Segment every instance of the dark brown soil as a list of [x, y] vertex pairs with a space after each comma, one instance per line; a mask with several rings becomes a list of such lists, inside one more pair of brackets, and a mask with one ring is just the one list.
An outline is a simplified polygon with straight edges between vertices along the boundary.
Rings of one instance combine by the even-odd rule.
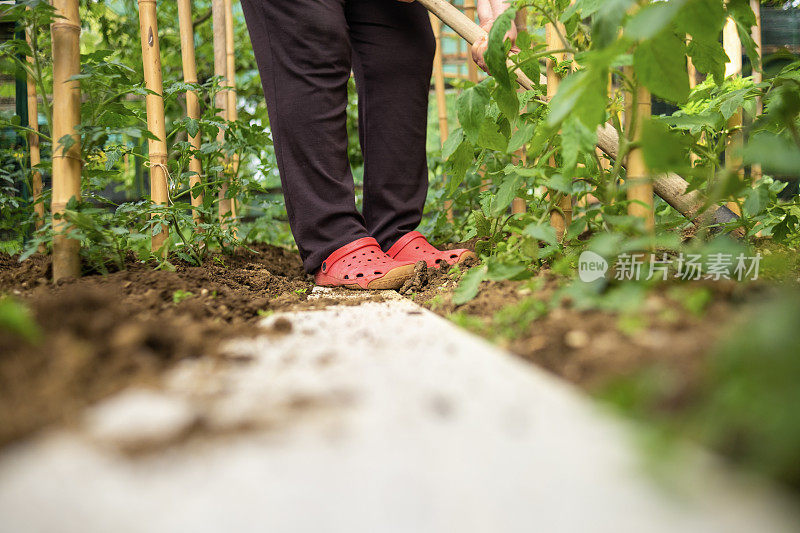
[[[457, 277], [436, 271], [429, 273], [430, 284], [413, 297], [415, 301], [444, 316], [455, 314], [466, 318], [462, 323], [481, 335], [489, 337], [518, 355], [592, 392], [598, 392], [621, 378], [632, 376], [646, 369], [658, 368], [676, 377], [681, 384], [676, 395], [690, 394], [717, 342], [731, 326], [747, 304], [760, 299], [768, 289], [765, 285], [722, 282], [675, 283], [655, 288], [649, 293], [641, 309], [630, 315], [600, 310], [579, 310], [566, 301], [542, 315], [526, 319], [523, 310], [512, 310], [532, 297], [542, 302], [541, 310], [566, 280], [543, 269], [537, 276], [537, 288], [532, 290], [526, 281], [484, 282], [478, 295], [470, 302], [456, 307], [452, 301], [452, 294], [457, 285]], [[701, 312], [690, 312], [683, 301], [691, 291], [707, 291], [708, 301]], [[497, 317], [504, 309], [505, 316]]]
[[[157, 383], [160, 373], [180, 359], [203, 355], [221, 358], [220, 343], [228, 338], [257, 333], [256, 323], [260, 316], [275, 310], [356, 304], [382, 296], [368, 293], [362, 299], [305, 301], [314, 283], [302, 270], [297, 253], [263, 244], [254, 251], [242, 249], [231, 255], [210, 257], [201, 268], [178, 263], [172, 272], [130, 260], [126, 270], [104, 276], [92, 275], [51, 286], [49, 257], [37, 255], [21, 263], [0, 253], [0, 296], [8, 294], [29, 306], [41, 330], [40, 343], [30, 343], [0, 327], [0, 445], [27, 434], [47, 424], [72, 420], [87, 405], [133, 383]], [[597, 391], [617, 379], [651, 367], [666, 367], [679, 377], [678, 396], [691, 389], [715, 343], [738, 313], [742, 303], [758, 296], [758, 287], [733, 283], [708, 283], [705, 287], [712, 294], [703, 313], [692, 314], [668, 286], [652, 291], [642, 309], [631, 318], [604, 311], [581, 311], [566, 302], [542, 316], [516, 319], [511, 307], [532, 300], [549, 301], [564, 279], [545, 270], [538, 274], [539, 286], [532, 290], [526, 282], [485, 282], [476, 298], [463, 306], [454, 306], [451, 295], [459, 280], [456, 271], [430, 270], [418, 273], [407, 296], [443, 315], [454, 313], [469, 319], [466, 325], [508, 347], [511, 351], [589, 390]]]
[[210, 257], [201, 268], [178, 263], [175, 271], [155, 270], [151, 266], [130, 260], [126, 270], [104, 276], [92, 275], [76, 280], [65, 280], [54, 287], [50, 282], [50, 262], [48, 256], [35, 256], [21, 263], [12, 257], [0, 254], [0, 296], [7, 294], [28, 306], [40, 330], [37, 342], [30, 342], [0, 327], [0, 445], [25, 435], [49, 423], [70, 421], [88, 404], [134, 383], [155, 383], [160, 373], [178, 360], [203, 355], [220, 357], [220, 343], [228, 338], [257, 333], [256, 322], [263, 313], [303, 304], [313, 284], [304, 273], [296, 253], [270, 246], [259, 246], [254, 252], [242, 249], [231, 255]]

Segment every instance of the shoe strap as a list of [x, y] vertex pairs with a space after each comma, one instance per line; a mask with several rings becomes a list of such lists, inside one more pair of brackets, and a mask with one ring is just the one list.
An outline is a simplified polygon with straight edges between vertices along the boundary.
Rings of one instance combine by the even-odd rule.
[[418, 231], [415, 230], [408, 233], [401, 237], [396, 243], [392, 245], [386, 253], [389, 256], [393, 258], [403, 250], [407, 246], [417, 239], [422, 238], [426, 243], [428, 242], [424, 235]]
[[351, 242], [333, 251], [323, 262], [321, 266], [321, 271], [324, 273], [328, 272], [333, 265], [345, 256], [363, 248], [372, 246], [379, 247], [378, 242], [372, 237], [364, 237]]

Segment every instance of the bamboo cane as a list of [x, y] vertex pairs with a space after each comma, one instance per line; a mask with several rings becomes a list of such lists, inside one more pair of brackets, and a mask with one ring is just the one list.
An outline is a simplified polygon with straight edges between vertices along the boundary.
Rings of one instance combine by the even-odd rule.
[[[762, 57], [761, 19], [760, 10], [760, 0], [751, 0], [750, 4], [755, 16], [756, 24], [752, 29], [752, 37], [755, 42], [760, 64]], [[760, 180], [762, 176], [762, 170], [761, 165], [757, 163], [753, 163], [751, 167], [751, 175], [754, 181]], [[759, 64], [759, 68], [752, 68], [752, 76], [753, 82], [757, 84], [761, 83], [763, 79]], [[763, 113], [763, 102], [761, 96], [758, 96], [756, 100], [756, 107], [755, 116], [757, 117]]]
[[[163, 95], [163, 89], [156, 7], [156, 0], [138, 0], [141, 42], [145, 84], [147, 89], [156, 94], [149, 93], [146, 97], [146, 112], [148, 129], [156, 138], [148, 140], [148, 153], [150, 168], [151, 199], [154, 204], [166, 206], [169, 201], [167, 178], [167, 152]], [[151, 249], [155, 251], [161, 248], [168, 236], [168, 228], [163, 224], [161, 231], [152, 236]]]
[[[553, 209], [550, 214], [550, 224], [555, 230], [558, 241], [562, 240], [568, 227], [571, 223], [572, 215], [572, 199], [570, 195], [563, 194], [558, 202], [557, 209]], [[547, 95], [548, 99], [552, 98], [558, 90], [560, 82], [560, 77], [555, 70], [558, 61], [563, 61], [565, 56], [561, 53], [556, 53], [546, 58], [547, 85]], [[560, 45], [558, 38], [558, 29], [551, 24], [547, 24], [545, 28], [546, 36], [546, 42], [548, 49], [558, 49]], [[556, 166], [555, 157], [551, 156], [549, 164], [554, 167]], [[559, 194], [555, 191], [550, 191], [551, 195]], [[563, 31], [563, 24], [559, 30]]]
[[[474, 83], [478, 83], [478, 67], [472, 58], [470, 51], [468, 49], [467, 56], [467, 64], [468, 80]], [[474, 21], [476, 8], [474, 0], [464, 0], [463, 4], [465, 15]]]
[[[725, 162], [728, 169], [743, 176], [741, 151], [743, 144], [743, 139], [741, 131], [742, 121], [742, 110], [738, 109], [730, 118], [727, 124], [729, 131], [733, 132], [729, 136], [725, 152]], [[723, 47], [729, 59], [725, 66], [725, 77], [741, 75], [742, 69], [742, 58], [741, 43], [735, 21], [729, 16], [723, 29]], [[741, 215], [739, 204], [735, 202], [728, 202], [728, 207], [738, 215]]]
[[[214, 74], [222, 79], [221, 85], [228, 88], [227, 73], [227, 55], [226, 51], [227, 37], [226, 21], [224, 0], [212, 0], [212, 14], [214, 61]], [[219, 193], [219, 219], [223, 228], [227, 227], [226, 216], [231, 214], [232, 210], [230, 199], [226, 198], [228, 189], [227, 178], [222, 184]], [[228, 97], [226, 88], [216, 93], [215, 106], [220, 109], [219, 115], [222, 120], [227, 120]], [[224, 130], [220, 129], [217, 136], [217, 140], [220, 144], [224, 144]]]
[[[512, 214], [521, 214], [527, 211], [526, 201], [522, 198], [517, 197], [512, 200], [511, 209]], [[526, 30], [526, 20], [525, 11], [524, 8], [517, 11], [514, 23], [518, 32]], [[515, 152], [515, 159], [525, 165], [527, 160], [525, 146], [524, 146]]]
[[[51, 25], [53, 68], [53, 181], [51, 211], [54, 215], [63, 213], [70, 199], [80, 199], [81, 171], [82, 166], [80, 144], [81, 139], [75, 130], [80, 121], [80, 89], [79, 80], [69, 80], [80, 72], [80, 55], [79, 51], [80, 25], [78, 0], [54, 0], [53, 4], [56, 14], [64, 18], [57, 18]], [[53, 281], [69, 277], [80, 276], [79, 241], [66, 236], [69, 226], [64, 219], [58, 220], [53, 219]], [[65, 149], [60, 142], [66, 135], [72, 138], [72, 145]]]
[[[441, 31], [441, 21], [431, 14], [430, 18], [435, 39], [435, 53], [433, 65], [434, 86], [436, 99], [440, 139], [441, 146], [443, 146], [449, 135], [446, 98], [442, 54]], [[452, 201], [446, 199], [445, 204], [445, 210], [446, 216], [449, 221], [453, 221]], [[447, 176], [443, 173], [443, 179], [446, 184]]]
[[692, 59], [690, 56], [687, 56], [687, 71], [689, 82], [690, 89], [694, 89], [697, 84], [697, 71]]
[[[42, 176], [39, 170], [35, 167], [41, 162], [39, 137], [38, 132], [38, 102], [36, 86], [32, 74], [27, 75], [27, 96], [28, 126], [32, 131], [28, 131], [28, 144], [30, 159], [31, 172], [32, 194], [34, 203], [35, 223], [36, 229], [40, 228], [43, 224], [45, 212], [44, 205], [41, 201], [42, 187]], [[26, 39], [32, 50], [32, 36], [29, 31], [26, 31]], [[35, 60], [31, 55], [25, 58], [32, 68]]]
[[[190, 84], [197, 83], [195, 51], [191, 11], [191, 0], [178, 0], [178, 10], [181, 46], [183, 76], [185, 83]], [[196, 120], [200, 120], [200, 107], [198, 95], [195, 91], [189, 90], [186, 94], [187, 117]], [[194, 173], [190, 178], [190, 186], [193, 190], [201, 184], [202, 167], [199, 158], [193, 155], [189, 162], [189, 170]], [[191, 203], [194, 208], [202, 206], [203, 202], [203, 196], [201, 192], [191, 193]], [[194, 150], [199, 150], [201, 145], [201, 136], [199, 132], [195, 135], [189, 137], [189, 142]], [[194, 221], [198, 223], [203, 221], [199, 210], [193, 208], [192, 212]]]
[[[698, 190], [687, 191], [689, 183], [677, 174], [668, 173], [654, 177], [653, 182], [654, 192], [693, 223], [699, 225], [710, 222], [717, 223], [730, 222], [737, 217], [726, 207], [713, 208], [706, 212], [706, 200]], [[471, 21], [445, 0], [416, 0], [455, 31], [470, 44], [487, 35], [478, 25]], [[608, 123], [597, 126], [597, 147], [614, 160], [617, 156], [619, 147], [618, 131]], [[517, 69], [517, 81], [523, 88], [532, 89], [534, 85]]]
[[[653, 232], [654, 226], [653, 187], [644, 160], [642, 151], [640, 147], [636, 146], [628, 152], [626, 163], [627, 176], [626, 180], [627, 184], [628, 214], [643, 219], [647, 230]], [[651, 100], [649, 91], [644, 87], [638, 86], [634, 95], [631, 91], [625, 91], [625, 111], [627, 126], [631, 131], [630, 137], [633, 143], [638, 143], [641, 137], [641, 129], [645, 119], [651, 115]], [[626, 73], [630, 80], [634, 78], [633, 67], [626, 67]]]
[[[226, 53], [226, 76], [229, 89], [227, 92], [227, 119], [235, 122], [238, 118], [236, 82], [235, 77], [235, 65], [234, 24], [232, 0], [225, 0]], [[232, 175], [236, 176], [239, 165], [239, 154], [234, 152], [229, 163], [229, 167]], [[237, 206], [236, 198], [231, 198], [230, 202], [231, 208], [231, 214], [234, 219], [236, 218]]]

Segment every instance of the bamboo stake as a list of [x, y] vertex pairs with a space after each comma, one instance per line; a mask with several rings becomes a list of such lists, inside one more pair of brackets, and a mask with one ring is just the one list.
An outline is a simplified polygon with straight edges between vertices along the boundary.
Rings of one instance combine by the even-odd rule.
[[[762, 58], [762, 49], [760, 4], [760, 0], [751, 0], [750, 4], [755, 16], [756, 24], [752, 29], [752, 37], [755, 42], [758, 54], [760, 65]], [[761, 165], [757, 163], [753, 163], [751, 167], [751, 175], [754, 181], [760, 180], [762, 176], [762, 170]], [[752, 78], [754, 83], [758, 84], [762, 82], [763, 77], [760, 69], [752, 68]], [[763, 113], [763, 102], [760, 96], [756, 99], [756, 107], [755, 116], [757, 117]]]
[[[558, 209], [553, 209], [550, 214], [550, 224], [555, 230], [558, 241], [562, 240], [568, 227], [571, 223], [572, 217], [572, 200], [571, 196], [566, 194], [562, 196], [557, 205]], [[558, 61], [563, 61], [565, 57], [564, 53], [556, 53], [546, 58], [547, 86], [547, 95], [548, 99], [552, 98], [558, 90], [560, 82], [560, 78], [555, 69]], [[547, 24], [545, 28], [546, 36], [546, 44], [549, 49], [557, 49], [561, 47], [558, 37], [557, 29], [551, 24]], [[554, 167], [556, 166], [555, 157], [551, 156], [549, 164]], [[551, 191], [550, 194], [559, 194], [555, 191]], [[559, 29], [563, 32], [563, 26]]]
[[[229, 121], [236, 121], [238, 118], [236, 82], [235, 77], [235, 63], [234, 24], [232, 0], [225, 0], [226, 53], [226, 73], [227, 83], [229, 88], [227, 92], [227, 117]], [[232, 175], [236, 176], [239, 165], [239, 154], [234, 152], [228, 166]], [[237, 202], [235, 198], [230, 198], [231, 214], [235, 220], [237, 209]]]
[[[166, 206], [169, 202], [168, 185], [167, 153], [162, 76], [155, 0], [138, 0], [141, 42], [145, 84], [147, 88], [155, 93], [146, 95], [146, 112], [148, 129], [157, 139], [148, 139], [148, 151], [150, 170], [151, 199], [154, 204]], [[155, 251], [161, 248], [168, 236], [168, 228], [162, 224], [162, 231], [152, 236], [151, 249]]]
[[[478, 83], [478, 68], [472, 57], [468, 48], [467, 57], [467, 64], [468, 80], [474, 83]], [[463, 5], [465, 13], [474, 22], [476, 9], [474, 0], [464, 0]]]
[[697, 84], [697, 74], [696, 67], [694, 66], [692, 58], [689, 56], [687, 56], [687, 70], [689, 82], [690, 89], [694, 89]]
[[[644, 161], [642, 149], [637, 146], [629, 151], [626, 162], [627, 176], [626, 180], [627, 184], [628, 214], [643, 219], [646, 229], [651, 233], [654, 229], [654, 218], [653, 187]], [[633, 143], [638, 143], [641, 137], [642, 123], [651, 115], [651, 99], [649, 91], [641, 86], [637, 86], [635, 95], [630, 91], [625, 91], [625, 111], [627, 126], [631, 131], [630, 137]], [[633, 67], [626, 67], [626, 74], [630, 79], [634, 79]]]
[[[710, 222], [717, 223], [729, 222], [737, 217], [728, 209], [721, 207], [706, 211], [706, 200], [698, 190], [687, 191], [690, 184], [677, 174], [668, 173], [654, 177], [653, 186], [654, 192], [693, 223], [699, 225]], [[470, 44], [487, 35], [478, 25], [471, 21], [445, 0], [416, 0], [443, 22], [449, 26]], [[616, 159], [619, 148], [618, 132], [612, 125], [605, 123], [597, 127], [597, 147], [610, 157]], [[517, 70], [517, 81], [523, 88], [532, 89], [533, 85], [526, 76]], [[737, 231], [736, 235], [742, 235], [741, 231]]]
[[[80, 143], [81, 139], [75, 130], [80, 121], [80, 81], [69, 79], [80, 73], [80, 55], [79, 51], [80, 25], [78, 0], [53, 0], [56, 14], [64, 18], [57, 18], [51, 25], [53, 68], [53, 181], [51, 211], [54, 215], [63, 213], [68, 202], [73, 198], [80, 200], [81, 170], [82, 165]], [[65, 236], [70, 226], [62, 219], [57, 221], [54, 216], [53, 225], [54, 232], [53, 245], [53, 280], [80, 276], [79, 241]], [[74, 143], [65, 150], [59, 141], [66, 136], [71, 136]]]
[[[521, 214], [527, 211], [526, 201], [522, 198], [517, 197], [512, 200], [511, 209], [512, 214]], [[514, 23], [518, 32], [526, 30], [526, 16], [524, 8], [517, 11]], [[514, 156], [517, 161], [521, 161], [524, 167], [527, 161], [525, 145], [516, 151]]]
[[[697, 71], [694, 65], [691, 57], [687, 55], [687, 71], [689, 82], [690, 89], [694, 89], [697, 85]], [[700, 159], [699, 155], [693, 151], [690, 151], [689, 155], [692, 166]]]
[[[178, 0], [178, 10], [181, 46], [183, 75], [185, 83], [190, 84], [197, 83], [195, 51], [191, 11], [191, 0]], [[198, 95], [195, 91], [188, 90], [186, 95], [187, 118], [200, 120], [200, 107]], [[189, 170], [194, 173], [190, 178], [190, 186], [193, 190], [201, 184], [202, 167], [199, 158], [193, 155], [189, 162]], [[191, 205], [196, 208], [203, 205], [203, 193], [191, 193]], [[199, 150], [201, 145], [201, 136], [199, 132], [190, 137], [189, 141], [194, 150]], [[193, 209], [192, 212], [195, 223], [202, 223], [202, 218], [199, 209]]]
[[[44, 204], [40, 201], [43, 187], [42, 182], [42, 176], [39, 170], [35, 168], [41, 161], [40, 152], [40, 147], [38, 131], [38, 102], [36, 86], [33, 77], [29, 74], [27, 77], [27, 96], [28, 126], [32, 131], [28, 131], [28, 145], [30, 158], [32, 189], [32, 194], [34, 203], [35, 223], [36, 229], [40, 228], [43, 224], [45, 212], [44, 208]], [[26, 40], [32, 49], [32, 38], [30, 31], [26, 31]], [[29, 55], [26, 59], [31, 66], [31, 71], [33, 70], [34, 58]], [[44, 251], [42, 247], [39, 251]]]
[[[741, 155], [743, 144], [743, 139], [741, 131], [742, 121], [742, 110], [738, 109], [730, 118], [727, 125], [729, 130], [733, 132], [729, 136], [725, 152], [725, 163], [727, 168], [738, 173], [743, 177], [742, 159]], [[725, 67], [725, 77], [741, 75], [742, 69], [742, 59], [741, 42], [739, 38], [735, 22], [730, 16], [723, 29], [723, 47], [729, 59]], [[739, 204], [735, 202], [728, 202], [727, 206], [737, 215], [741, 215]]]
[[[442, 54], [441, 31], [441, 21], [431, 14], [430, 18], [435, 39], [435, 53], [433, 65], [434, 84], [437, 107], [440, 141], [442, 147], [449, 136], [446, 98]], [[452, 201], [446, 200], [444, 204], [447, 220], [452, 222], [453, 218]], [[446, 174], [443, 174], [443, 179], [446, 184], [447, 178]]]
[[[225, 0], [212, 0], [212, 14], [214, 61], [214, 74], [222, 79], [222, 86], [228, 87], [227, 74], [227, 55], [226, 51], [227, 37], [225, 9]], [[232, 214], [231, 200], [226, 198], [228, 187], [227, 180], [223, 180], [219, 193], [219, 219], [223, 228], [227, 227], [226, 216]], [[216, 93], [215, 106], [220, 109], [219, 115], [222, 120], [227, 119], [228, 97], [226, 88]], [[224, 144], [224, 130], [220, 129], [217, 136], [217, 140], [220, 144]]]

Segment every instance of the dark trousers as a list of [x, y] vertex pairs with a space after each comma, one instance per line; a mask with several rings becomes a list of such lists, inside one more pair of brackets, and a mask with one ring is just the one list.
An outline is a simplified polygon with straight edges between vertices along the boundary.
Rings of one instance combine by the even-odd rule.
[[[434, 45], [428, 13], [421, 5], [393, 0], [242, 0], [242, 5], [262, 81], [290, 225], [307, 271], [313, 273], [333, 250], [356, 239], [372, 235], [385, 250], [420, 223], [427, 190], [428, 173], [426, 155], [427, 109]], [[348, 162], [346, 124], [347, 84], [352, 68], [358, 92], [360, 143], [364, 158], [363, 215], [356, 209], [353, 180]]]

